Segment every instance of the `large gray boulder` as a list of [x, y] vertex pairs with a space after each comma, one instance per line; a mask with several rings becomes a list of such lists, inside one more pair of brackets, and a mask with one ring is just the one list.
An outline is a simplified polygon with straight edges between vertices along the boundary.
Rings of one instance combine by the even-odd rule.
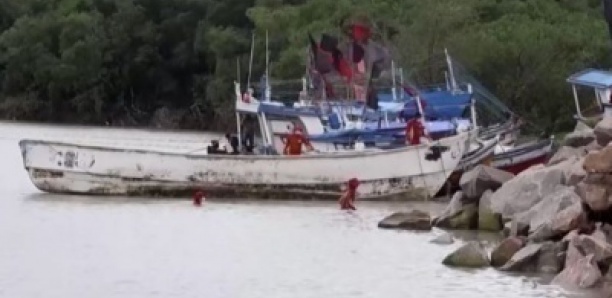
[[563, 243], [550, 241], [543, 244], [538, 254], [537, 260], [536, 271], [540, 273], [556, 274], [562, 271], [565, 261], [564, 247]]
[[610, 141], [612, 141], [612, 118], [608, 117], [604, 117], [595, 127], [594, 130], [594, 134], [598, 143], [602, 146], [607, 146]]
[[608, 146], [599, 151], [593, 151], [588, 154], [585, 158], [583, 162], [583, 166], [584, 170], [588, 173], [612, 173], [612, 146]]
[[576, 186], [576, 192], [585, 203], [594, 211], [605, 211], [609, 209], [612, 205], [612, 187], [603, 184], [587, 183], [585, 180]]
[[582, 157], [575, 162], [569, 165], [564, 172], [564, 184], [568, 186], [576, 186], [586, 178], [587, 174], [583, 167], [583, 164], [586, 157]]
[[[528, 239], [535, 241], [546, 241], [556, 236], [563, 235], [575, 227], [569, 224], [569, 228], [563, 225], [564, 221], [571, 221], [573, 218], [565, 218], [576, 215], [572, 212], [563, 213], [564, 210], [572, 206], [581, 206], [581, 202], [580, 198], [574, 191], [573, 187], [558, 185], [553, 192], [549, 193], [540, 201], [530, 209], [514, 216], [516, 220], [530, 226], [529, 231], [532, 235]], [[552, 230], [553, 223], [561, 230]]]
[[557, 164], [567, 160], [573, 160], [577, 158], [581, 158], [587, 155], [588, 152], [583, 148], [576, 148], [567, 146], [563, 146], [551, 157], [547, 163], [547, 166], [549, 166]]
[[460, 186], [467, 199], [479, 199], [485, 191], [490, 190], [496, 191], [501, 185], [514, 177], [515, 176], [511, 173], [484, 165], [480, 165], [463, 174], [460, 180]]
[[568, 233], [573, 230], [578, 230], [582, 227], [587, 224], [588, 221], [586, 212], [584, 210], [581, 202], [575, 202], [570, 206], [561, 211], [556, 215], [555, 215], [550, 223], [551, 230], [556, 232], [558, 234], [563, 234]]
[[463, 230], [476, 229], [478, 226], [478, 208], [476, 203], [471, 203], [468, 199], [464, 197], [462, 192], [457, 192], [453, 197], [444, 211], [437, 218], [433, 220], [433, 225], [440, 228], [455, 230]]
[[493, 194], [492, 190], [487, 190], [481, 196], [478, 208], [478, 229], [484, 231], [488, 231], [495, 232], [500, 231], [504, 228], [501, 215], [492, 211], [491, 206], [491, 198]]
[[524, 237], [528, 236], [529, 232], [529, 227], [528, 222], [526, 223], [521, 221], [517, 218], [515, 216], [515, 218], [505, 223], [506, 237], [513, 236], [519, 236]]
[[562, 141], [563, 146], [573, 147], [575, 148], [582, 147], [587, 145], [595, 140], [595, 135], [592, 129], [588, 128], [588, 130], [579, 131], [575, 131], [566, 135], [564, 138], [563, 143]]
[[542, 243], [530, 243], [524, 247], [514, 254], [508, 262], [499, 269], [505, 271], [519, 271], [528, 272], [536, 270], [537, 260], [537, 256], [539, 252], [543, 245]]
[[409, 212], [398, 212], [391, 215], [385, 218], [378, 223], [378, 228], [393, 229], [416, 230], [431, 230], [431, 219], [429, 214], [425, 212], [417, 210], [414, 210]]
[[511, 218], [516, 214], [527, 211], [537, 204], [547, 195], [554, 192], [559, 185], [563, 183], [565, 172], [571, 161], [565, 161], [549, 167], [541, 167], [524, 171], [513, 179], [507, 182], [492, 195], [491, 200], [491, 206], [493, 211], [500, 214], [505, 218]]
[[590, 288], [598, 284], [602, 278], [602, 274], [595, 261], [594, 260], [594, 254], [584, 255], [578, 247], [576, 247], [572, 240], [570, 241], [566, 255], [565, 264], [565, 268], [553, 279], [552, 283], [571, 288]]
[[594, 233], [593, 235], [587, 235], [583, 234], [578, 236], [572, 243], [582, 252], [586, 255], [592, 255], [594, 262], [603, 266], [604, 267], [609, 267], [612, 263], [612, 246], [608, 243], [605, 235], [598, 235], [598, 233]]
[[512, 236], [505, 239], [496, 246], [491, 253], [491, 265], [494, 267], [501, 267], [507, 263], [513, 256], [517, 252], [523, 248], [525, 244], [525, 239], [521, 237], [514, 237]]
[[458, 191], [453, 194], [453, 195], [451, 199], [448, 204], [439, 216], [438, 216], [433, 220], [433, 224], [436, 225], [439, 220], [441, 219], [450, 217], [460, 212], [462, 209], [466, 199], [465, 199], [462, 191]]
[[444, 265], [458, 267], [468, 267], [473, 268], [486, 267], [490, 265], [490, 262], [485, 248], [480, 242], [476, 241], [470, 241], [452, 253], [447, 256], [442, 262]]

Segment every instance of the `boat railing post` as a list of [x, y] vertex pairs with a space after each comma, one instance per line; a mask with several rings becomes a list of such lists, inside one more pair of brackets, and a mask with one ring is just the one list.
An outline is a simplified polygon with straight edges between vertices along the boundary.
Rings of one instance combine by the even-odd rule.
[[262, 128], [265, 135], [266, 144], [266, 148], [268, 146], [272, 146], [273, 144], [272, 138], [269, 126], [268, 125], [267, 117], [266, 117], [265, 113], [261, 113], [261, 121], [263, 125]]
[[477, 117], [476, 112], [476, 102], [474, 98], [472, 97], [470, 105], [471, 112], [472, 124], [474, 130], [478, 129]]
[[236, 113], [237, 131], [238, 145], [240, 149], [242, 146], [242, 139], [241, 122], [241, 117], [240, 112], [237, 111]]

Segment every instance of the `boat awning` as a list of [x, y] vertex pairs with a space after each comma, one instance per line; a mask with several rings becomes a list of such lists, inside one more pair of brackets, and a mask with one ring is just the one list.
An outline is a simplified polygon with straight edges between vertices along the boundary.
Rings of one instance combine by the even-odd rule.
[[600, 89], [608, 89], [612, 87], [612, 72], [607, 71], [603, 70], [591, 69], [586, 69], [570, 76], [567, 80], [570, 84], [585, 86]]

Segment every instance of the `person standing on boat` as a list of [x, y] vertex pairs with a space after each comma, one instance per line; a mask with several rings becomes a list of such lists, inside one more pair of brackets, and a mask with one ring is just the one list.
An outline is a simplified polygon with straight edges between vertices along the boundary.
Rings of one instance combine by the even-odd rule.
[[419, 145], [428, 141], [432, 141], [430, 137], [426, 135], [425, 131], [425, 127], [421, 120], [421, 114], [417, 111], [413, 117], [407, 122], [406, 127], [406, 143], [410, 145]]
[[244, 121], [243, 125], [243, 129], [242, 129], [244, 133], [242, 137], [242, 145], [245, 150], [246, 154], [252, 154], [255, 146], [254, 142], [255, 132], [255, 123], [254, 125], [255, 120], [248, 115], [247, 116]]
[[310, 151], [314, 150], [309, 141], [303, 134], [302, 128], [298, 127], [294, 127], [292, 133], [288, 135], [285, 141], [284, 154], [287, 155], [301, 155], [302, 151], [302, 146], [304, 146]]

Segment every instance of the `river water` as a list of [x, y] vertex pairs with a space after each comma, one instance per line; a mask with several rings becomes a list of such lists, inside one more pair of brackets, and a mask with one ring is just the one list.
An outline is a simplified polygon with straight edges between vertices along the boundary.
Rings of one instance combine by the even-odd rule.
[[98, 198], [42, 194], [33, 187], [23, 169], [17, 142], [22, 138], [38, 138], [116, 146], [185, 152], [197, 150], [209, 136], [194, 133], [174, 134], [133, 130], [101, 129], [0, 123], [0, 151], [3, 165], [0, 172], [0, 297], [20, 298], [41, 297], [95, 297], [114, 298], [154, 297], [259, 298], [302, 297], [306, 298], [381, 297], [387, 298], [434, 297], [472, 298], [535, 297], [586, 297], [586, 293], [568, 293], [548, 283], [550, 276], [529, 277], [509, 275], [492, 269], [461, 270], [444, 267], [441, 260], [466, 240], [477, 238], [491, 244], [497, 240], [492, 235], [457, 234], [460, 240], [449, 246], [428, 243], [439, 231], [423, 233], [379, 230], [376, 223], [391, 212], [416, 208], [436, 213], [444, 207], [434, 203], [426, 204], [358, 202], [358, 211], [353, 213], [341, 212], [333, 202], [297, 202], [209, 201], [201, 208], [194, 208], [188, 200], [163, 200], [115, 198]]

